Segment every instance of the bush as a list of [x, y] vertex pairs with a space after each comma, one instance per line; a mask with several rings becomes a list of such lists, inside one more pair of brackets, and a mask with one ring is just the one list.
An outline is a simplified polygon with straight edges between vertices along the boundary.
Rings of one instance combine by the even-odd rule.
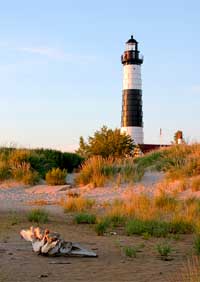
[[45, 210], [39, 209], [35, 209], [31, 210], [28, 214], [28, 216], [27, 216], [29, 221], [31, 222], [42, 223], [47, 223], [48, 221], [48, 214]]
[[77, 214], [75, 217], [75, 222], [78, 224], [95, 224], [96, 222], [96, 216], [93, 214], [83, 213], [79, 213], [81, 214]]
[[111, 156], [115, 158], [125, 157], [129, 155], [129, 156], [132, 155], [134, 147], [134, 143], [130, 136], [125, 134], [121, 134], [121, 133], [120, 129], [114, 129], [116, 130], [109, 129], [105, 126], [103, 126], [100, 130], [95, 132], [94, 136], [90, 136], [88, 139], [88, 144], [84, 141], [83, 137], [80, 137], [79, 148], [76, 152], [86, 158], [96, 155], [103, 156], [101, 157], [107, 158]]
[[67, 171], [65, 169], [61, 170], [60, 168], [54, 168], [46, 174], [46, 180], [47, 184], [52, 185], [64, 185], [66, 182]]

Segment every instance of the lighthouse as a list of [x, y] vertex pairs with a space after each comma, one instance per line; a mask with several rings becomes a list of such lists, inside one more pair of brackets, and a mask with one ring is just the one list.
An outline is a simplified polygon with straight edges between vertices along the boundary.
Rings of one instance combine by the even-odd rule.
[[132, 36], [126, 43], [126, 47], [124, 52], [121, 58], [121, 62], [123, 65], [123, 86], [122, 105], [121, 128], [121, 132], [131, 136], [136, 144], [143, 144], [143, 122], [142, 99], [142, 89], [141, 70], [141, 66], [143, 62], [143, 58], [140, 54], [138, 47], [138, 43]]

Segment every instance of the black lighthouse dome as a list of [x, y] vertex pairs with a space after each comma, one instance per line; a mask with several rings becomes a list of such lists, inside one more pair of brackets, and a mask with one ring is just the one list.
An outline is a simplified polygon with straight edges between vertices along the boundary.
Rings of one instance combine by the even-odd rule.
[[143, 56], [142, 58], [139, 54], [140, 52], [138, 50], [138, 43], [136, 39], [135, 40], [132, 34], [131, 37], [126, 43], [126, 48], [124, 53], [121, 57], [121, 60], [122, 64], [137, 64], [139, 65], [143, 63]]

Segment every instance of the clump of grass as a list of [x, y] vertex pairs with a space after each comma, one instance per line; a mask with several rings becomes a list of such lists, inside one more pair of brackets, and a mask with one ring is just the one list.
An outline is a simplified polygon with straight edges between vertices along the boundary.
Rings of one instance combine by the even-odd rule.
[[74, 197], [76, 198], [70, 197], [68, 197], [65, 201], [61, 202], [62, 207], [63, 205], [64, 211], [65, 212], [81, 212], [89, 210], [94, 206], [95, 202], [95, 200], [84, 198], [80, 196], [81, 197]]
[[103, 236], [106, 232], [110, 226], [110, 222], [108, 218], [104, 218], [102, 219], [96, 224], [95, 229], [96, 232], [98, 236]]
[[47, 184], [52, 185], [64, 185], [66, 183], [67, 171], [65, 169], [61, 170], [60, 168], [54, 168], [48, 172], [47, 173], [45, 179], [46, 177], [46, 180]]
[[75, 222], [78, 224], [95, 224], [96, 222], [96, 216], [93, 214], [84, 213], [80, 213], [76, 215], [75, 216]]
[[126, 217], [124, 215], [116, 214], [112, 214], [114, 215], [107, 216], [108, 220], [109, 220], [113, 227], [122, 226], [124, 225], [126, 221]]
[[41, 209], [34, 209], [29, 212], [28, 213], [27, 217], [30, 222], [43, 223], [47, 223], [49, 219], [48, 213], [45, 210]]
[[128, 236], [133, 235], [142, 235], [146, 233], [147, 233], [152, 236], [159, 237], [165, 237], [169, 234], [184, 234], [191, 233], [195, 230], [192, 224], [187, 222], [181, 221], [173, 221], [169, 222], [165, 221], [150, 220], [132, 219], [127, 222], [127, 223], [125, 227], [126, 233]]
[[192, 192], [195, 192], [200, 190], [200, 175], [192, 179], [191, 184], [191, 188]]
[[124, 252], [126, 256], [132, 258], [136, 258], [137, 250], [137, 248], [128, 246], [125, 246], [123, 249]]
[[171, 246], [167, 243], [165, 242], [166, 243], [158, 244], [157, 244], [156, 248], [162, 260], [168, 260], [169, 254], [171, 254], [172, 250]]

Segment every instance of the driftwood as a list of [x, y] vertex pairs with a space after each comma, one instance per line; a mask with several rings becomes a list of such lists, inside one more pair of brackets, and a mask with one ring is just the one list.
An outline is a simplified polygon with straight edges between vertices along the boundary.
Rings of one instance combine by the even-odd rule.
[[97, 257], [97, 254], [92, 251], [88, 250], [84, 248], [79, 244], [77, 243], [67, 242], [62, 239], [58, 233], [53, 233], [51, 232], [47, 229], [43, 231], [38, 227], [37, 228], [31, 227], [29, 228], [31, 229], [23, 230], [20, 233], [21, 237], [27, 241], [30, 241], [32, 244], [33, 251], [37, 253], [42, 255], [55, 256], [80, 256], [93, 257]]

